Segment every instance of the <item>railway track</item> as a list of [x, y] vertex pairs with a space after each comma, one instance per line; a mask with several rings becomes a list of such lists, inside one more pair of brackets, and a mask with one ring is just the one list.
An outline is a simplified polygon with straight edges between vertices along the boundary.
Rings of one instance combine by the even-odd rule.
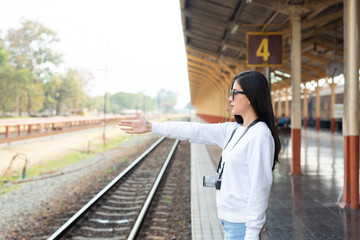
[[[140, 156], [110, 183], [77, 212], [64, 224], [48, 238], [49, 240], [56, 239], [134, 239], [138, 236], [140, 229], [143, 233], [149, 230], [141, 230], [142, 224], [166, 170], [171, 160], [179, 141], [176, 141], [162, 137]], [[153, 239], [162, 239], [156, 235], [156, 231], [161, 230], [161, 223], [163, 223], [163, 219], [161, 215], [165, 213], [166, 204], [160, 204], [151, 219], [160, 226], [151, 227], [150, 231], [153, 235]], [[164, 191], [170, 195], [170, 191], [174, 191], [175, 188], [170, 185]]]

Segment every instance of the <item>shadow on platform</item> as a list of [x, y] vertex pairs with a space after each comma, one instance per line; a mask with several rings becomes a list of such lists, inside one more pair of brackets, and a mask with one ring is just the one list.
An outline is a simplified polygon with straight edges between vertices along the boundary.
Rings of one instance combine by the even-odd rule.
[[291, 162], [291, 135], [280, 135], [283, 148], [280, 155], [280, 162], [274, 171], [274, 181], [269, 201], [269, 206], [267, 212], [267, 224], [272, 234], [272, 239], [282, 240], [283, 239], [325, 239], [323, 240], [347, 239], [351, 240], [360, 239], [360, 210], [344, 209], [338, 208], [338, 202], [342, 200], [342, 192], [344, 177], [343, 140], [343, 136], [338, 134], [333, 135], [329, 132], [317, 132], [313, 130], [302, 130], [301, 155], [301, 176], [290, 176]]

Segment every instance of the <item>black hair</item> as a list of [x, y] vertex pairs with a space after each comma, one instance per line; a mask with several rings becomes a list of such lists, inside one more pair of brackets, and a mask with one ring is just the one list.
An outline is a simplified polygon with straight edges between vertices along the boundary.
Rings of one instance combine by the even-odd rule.
[[[265, 122], [270, 130], [274, 139], [275, 145], [274, 159], [274, 163], [272, 169], [273, 170], [277, 162], [279, 162], [278, 156], [281, 148], [281, 144], [278, 135], [272, 106], [270, 93], [269, 84], [266, 78], [262, 73], [255, 71], [248, 71], [242, 72], [235, 76], [232, 82], [232, 88], [234, 83], [238, 82], [245, 94], [249, 100], [254, 110], [257, 115], [259, 120]], [[235, 119], [238, 124], [243, 124], [243, 118], [239, 115], [235, 115]]]

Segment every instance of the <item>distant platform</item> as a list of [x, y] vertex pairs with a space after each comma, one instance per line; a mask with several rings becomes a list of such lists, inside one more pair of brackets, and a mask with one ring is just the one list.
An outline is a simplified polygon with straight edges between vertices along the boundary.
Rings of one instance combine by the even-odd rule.
[[[291, 162], [291, 135], [280, 135], [283, 148], [280, 155], [280, 162], [274, 171], [274, 180], [269, 200], [266, 223], [272, 234], [271, 239], [281, 240], [298, 239], [319, 239], [334, 240], [341, 239], [356, 240], [360, 239], [360, 210], [342, 209], [338, 205], [342, 198], [342, 192], [344, 177], [343, 138], [342, 134], [332, 134], [328, 132], [319, 132], [309, 130], [302, 130], [301, 155], [301, 166], [302, 176], [290, 176]], [[217, 216], [215, 190], [202, 187], [202, 175], [214, 175], [215, 167], [211, 159], [211, 154], [204, 145], [191, 143], [191, 195], [192, 229], [193, 239], [223, 239], [223, 231]], [[202, 121], [198, 118], [193, 121]]]

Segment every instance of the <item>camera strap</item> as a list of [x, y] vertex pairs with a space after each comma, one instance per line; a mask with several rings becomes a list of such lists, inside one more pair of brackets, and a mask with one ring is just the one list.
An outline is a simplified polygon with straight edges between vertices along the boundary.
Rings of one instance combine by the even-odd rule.
[[[256, 123], [260, 121], [261, 120], [257, 119], [255, 120], [247, 127], [243, 133], [239, 138], [234, 145], [231, 150], [236, 146], [236, 145], [249, 129], [251, 127], [256, 124]], [[221, 179], [223, 173], [225, 162], [223, 165], [221, 169], [221, 170], [220, 174], [219, 171], [221, 166], [222, 160], [222, 156], [221, 156], [217, 169], [217, 171], [215, 172], [219, 173], [218, 179]], [[235, 128], [232, 133], [228, 142], [227, 143], [224, 148], [225, 149], [231, 140], [235, 133], [238, 128]]]

